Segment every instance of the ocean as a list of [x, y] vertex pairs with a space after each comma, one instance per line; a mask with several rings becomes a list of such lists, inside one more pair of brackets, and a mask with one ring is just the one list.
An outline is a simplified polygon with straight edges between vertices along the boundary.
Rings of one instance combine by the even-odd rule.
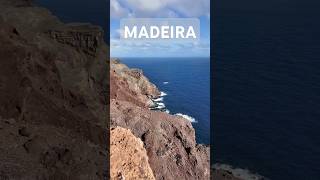
[[170, 114], [177, 114], [184, 117], [190, 121], [195, 129], [197, 143], [210, 144], [210, 58], [120, 58], [122, 62], [129, 66], [131, 68], [138, 68], [143, 70], [144, 75], [162, 91], [163, 97], [162, 103], [164, 103], [166, 110], [170, 111]]
[[242, 1], [231, 0], [225, 3], [215, 1], [214, 32], [212, 71], [213, 95], [213, 128], [212, 149], [213, 163], [228, 164], [238, 168], [244, 168], [273, 180], [320, 180], [320, 61], [320, 46], [319, 1], [299, 1], [295, 0], [287, 1], [283, 0], [257, 1], [246, 0]]

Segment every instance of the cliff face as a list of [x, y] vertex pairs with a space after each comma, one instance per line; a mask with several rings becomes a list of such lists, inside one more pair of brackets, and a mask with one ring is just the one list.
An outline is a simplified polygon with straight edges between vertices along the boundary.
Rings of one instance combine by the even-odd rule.
[[[111, 98], [110, 106], [111, 120], [111, 127], [120, 126], [131, 130], [134, 135], [142, 140], [148, 155], [151, 168], [156, 179], [209, 179], [210, 170], [209, 165], [209, 149], [207, 146], [196, 144], [195, 139], [195, 132], [190, 122], [181, 117], [172, 115], [162, 112], [149, 110], [147, 106], [151, 100], [150, 97], [156, 97], [160, 94], [156, 87], [143, 76], [141, 71], [138, 71], [140, 76], [132, 76], [131, 72], [136, 70], [131, 70], [127, 67], [118, 61], [112, 61], [110, 66]], [[139, 85], [130, 87], [130, 83]], [[111, 160], [111, 167], [113, 163]], [[136, 83], [142, 81], [142, 83]]]
[[0, 177], [11, 179], [100, 179], [107, 178], [108, 170], [106, 163], [108, 157], [106, 147], [107, 122], [108, 118], [107, 110], [108, 78], [108, 66], [107, 62], [108, 48], [103, 42], [101, 28], [87, 24], [63, 24], [46, 9], [32, 6], [29, 1], [19, 0], [0, 0], [0, 117]]
[[154, 98], [160, 95], [160, 93], [156, 86], [149, 81], [143, 74], [141, 70], [137, 69], [129, 69], [126, 65], [121, 63], [120, 60], [111, 60], [110, 65], [110, 71], [111, 69], [110, 78], [110, 82], [111, 86], [110, 93], [110, 99], [122, 100], [131, 102], [137, 105], [137, 106], [148, 107], [153, 105], [151, 98]]
[[130, 130], [119, 127], [111, 129], [110, 137], [111, 135], [110, 144], [110, 161], [112, 162], [111, 171], [111, 179], [148, 179], [153, 180], [155, 179], [153, 173], [151, 169], [148, 161], [148, 157], [145, 149], [143, 146], [143, 142], [138, 138], [133, 135]]

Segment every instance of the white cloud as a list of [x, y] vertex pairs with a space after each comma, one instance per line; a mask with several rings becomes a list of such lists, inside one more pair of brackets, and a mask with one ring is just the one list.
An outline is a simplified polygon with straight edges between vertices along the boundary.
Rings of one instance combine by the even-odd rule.
[[168, 0], [125, 0], [126, 4], [131, 8], [134, 10], [143, 11], [151, 12], [158, 11], [160, 9], [164, 8], [166, 5], [166, 1]]
[[127, 17], [129, 13], [127, 9], [120, 4], [118, 0], [111, 0], [110, 3], [110, 5], [111, 17], [114, 18]]
[[194, 56], [210, 56], [210, 43], [203, 42], [185, 43], [165, 43], [133, 42], [127, 41], [129, 42], [122, 41], [119, 39], [110, 39], [111, 51], [111, 56], [114, 57], [120, 56], [124, 57], [128, 56], [160, 56], [158, 57], [165, 56], [187, 56], [185, 57]]
[[209, 14], [210, 12], [210, 0], [171, 0], [172, 2], [170, 5], [172, 9], [187, 17], [198, 17]]
[[180, 16], [185, 17], [194, 17], [207, 16], [210, 12], [210, 0], [196, 0], [198, 1], [192, 0], [111, 0], [111, 14], [112, 18], [128, 17], [128, 16], [149, 18], [156, 17], [176, 17]]

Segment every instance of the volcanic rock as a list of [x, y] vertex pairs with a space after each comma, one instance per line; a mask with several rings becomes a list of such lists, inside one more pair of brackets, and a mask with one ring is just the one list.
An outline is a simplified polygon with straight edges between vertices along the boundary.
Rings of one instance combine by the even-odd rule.
[[110, 163], [112, 164], [110, 172], [111, 178], [116, 180], [121, 179], [137, 179], [154, 180], [154, 177], [148, 161], [148, 157], [142, 141], [138, 138], [133, 135], [130, 130], [121, 127], [117, 127], [112, 129], [110, 134], [111, 138], [110, 143]]

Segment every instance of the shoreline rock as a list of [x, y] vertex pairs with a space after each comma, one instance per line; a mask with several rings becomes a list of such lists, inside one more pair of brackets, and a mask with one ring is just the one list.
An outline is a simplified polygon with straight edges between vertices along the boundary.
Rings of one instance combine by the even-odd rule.
[[268, 178], [261, 176], [261, 175], [250, 172], [248, 169], [235, 168], [229, 165], [225, 164], [215, 164], [211, 166], [211, 179], [218, 180], [230, 179], [233, 180], [267, 180]]

